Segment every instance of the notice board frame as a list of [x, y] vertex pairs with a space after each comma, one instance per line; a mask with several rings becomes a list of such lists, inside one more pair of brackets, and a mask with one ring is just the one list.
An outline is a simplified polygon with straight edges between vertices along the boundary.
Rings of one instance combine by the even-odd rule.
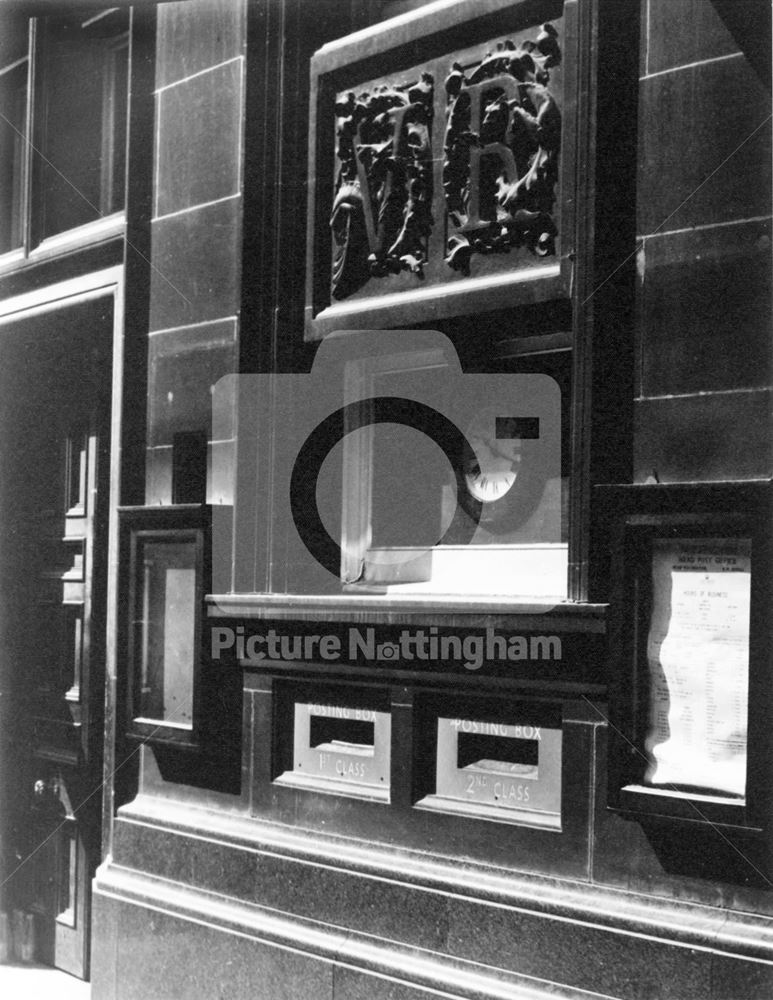
[[[600, 486], [595, 489], [601, 521], [599, 536], [611, 553], [608, 677], [609, 686], [608, 809], [635, 819], [653, 818], [734, 828], [758, 835], [770, 829], [773, 803], [769, 774], [773, 759], [773, 685], [769, 684], [773, 645], [773, 540], [770, 535], [773, 511], [772, 480], [741, 482]], [[745, 798], [741, 799], [678, 787], [645, 785], [644, 776], [648, 762], [644, 744], [649, 725], [649, 675], [647, 645], [651, 609], [653, 541], [657, 539], [727, 538], [751, 540], [751, 581], [748, 671], [748, 718]]]
[[[187, 750], [201, 749], [206, 721], [204, 683], [207, 634], [203, 627], [206, 615], [204, 598], [211, 588], [211, 530], [212, 508], [205, 504], [181, 504], [164, 506], [118, 507], [123, 578], [121, 582], [120, 647], [122, 651], [121, 673], [127, 688], [125, 705], [127, 734], [130, 739], [153, 745], [170, 745]], [[160, 718], [143, 718], [140, 705], [141, 686], [140, 675], [141, 637], [143, 622], [141, 564], [142, 546], [148, 542], [162, 544], [181, 542], [193, 543], [195, 581], [193, 630], [192, 695], [192, 721], [190, 726], [175, 726]]]

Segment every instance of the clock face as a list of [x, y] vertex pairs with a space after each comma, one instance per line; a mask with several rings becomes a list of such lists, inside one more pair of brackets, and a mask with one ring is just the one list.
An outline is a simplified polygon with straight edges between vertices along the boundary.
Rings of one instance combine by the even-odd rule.
[[519, 439], [498, 439], [495, 432], [496, 416], [493, 410], [485, 410], [474, 419], [467, 430], [466, 436], [471, 448], [462, 459], [463, 485], [472, 498], [482, 504], [493, 504], [505, 497], [515, 485], [519, 475], [521, 458], [521, 444]]
[[510, 469], [490, 470], [485, 474], [479, 467], [473, 472], [465, 474], [465, 482], [470, 495], [482, 503], [489, 503], [500, 499], [509, 491], [516, 481], [517, 473]]
[[497, 420], [503, 416], [502, 406], [490, 406], [481, 409], [465, 428], [466, 446], [455, 467], [457, 502], [462, 511], [485, 531], [497, 536], [507, 535], [522, 526], [536, 509], [545, 487], [545, 474], [541, 467], [538, 438], [531, 434], [511, 437], [497, 436]]

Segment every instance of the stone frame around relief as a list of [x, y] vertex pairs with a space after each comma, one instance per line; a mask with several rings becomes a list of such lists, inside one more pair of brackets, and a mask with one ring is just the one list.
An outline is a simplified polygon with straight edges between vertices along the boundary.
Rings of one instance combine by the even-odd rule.
[[576, 212], [575, 157], [577, 121], [578, 36], [576, 3], [559, 0], [486, 0], [471, 17], [469, 3], [433, 5], [324, 46], [311, 60], [311, 88], [306, 316], [305, 339], [318, 340], [333, 331], [376, 325], [395, 326], [570, 297]]

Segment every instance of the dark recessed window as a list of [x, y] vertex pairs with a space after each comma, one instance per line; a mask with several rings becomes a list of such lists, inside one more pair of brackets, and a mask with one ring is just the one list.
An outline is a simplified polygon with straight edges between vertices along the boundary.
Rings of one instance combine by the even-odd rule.
[[0, 255], [23, 246], [23, 209], [28, 81], [28, 21], [24, 19], [9, 19], [0, 38]]
[[35, 171], [36, 181], [37, 241], [94, 221], [123, 208], [128, 56], [128, 14], [124, 9], [109, 12], [45, 17], [38, 23], [38, 85]]
[[423, 6], [432, 1], [430, 0], [383, 0], [382, 7], [382, 16], [385, 18], [390, 18], [409, 11], [414, 10]]

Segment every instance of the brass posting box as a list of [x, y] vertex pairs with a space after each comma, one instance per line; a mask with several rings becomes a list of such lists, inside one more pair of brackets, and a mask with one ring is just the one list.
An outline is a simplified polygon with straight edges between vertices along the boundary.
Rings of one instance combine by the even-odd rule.
[[530, 722], [510, 723], [473, 719], [438, 717], [437, 722], [436, 793], [421, 800], [421, 807], [446, 812], [457, 812], [481, 818], [561, 830], [561, 794], [562, 732], [560, 728], [549, 728]]
[[280, 781], [309, 788], [389, 801], [391, 713], [366, 707], [325, 703], [294, 702], [293, 768], [281, 776]]

